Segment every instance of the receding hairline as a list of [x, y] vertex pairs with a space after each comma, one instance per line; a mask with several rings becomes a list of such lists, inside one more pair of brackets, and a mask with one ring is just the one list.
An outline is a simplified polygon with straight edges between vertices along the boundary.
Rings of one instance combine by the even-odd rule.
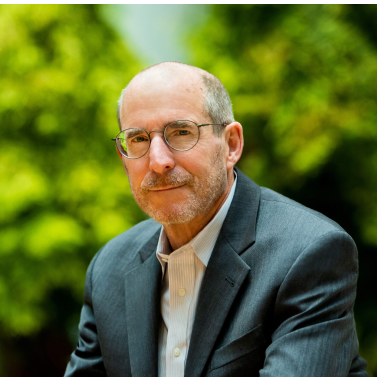
[[163, 62], [151, 66], [146, 68], [134, 76], [124, 89], [123, 88], [121, 97], [123, 97], [127, 90], [127, 89], [131, 89], [133, 85], [137, 84], [139, 80], [143, 78], [143, 76], [150, 75], [151, 71], [155, 73], [161, 73], [162, 75], [166, 75], [166, 77], [172, 76], [177, 77], [181, 76], [185, 73], [191, 73], [194, 77], [196, 76], [203, 85], [203, 89], [205, 86], [205, 82], [203, 78], [206, 77], [210, 80], [210, 76], [218, 80], [217, 77], [202, 69], [185, 63], [175, 62]]
[[186, 71], [195, 73], [200, 79], [204, 75], [209, 75], [215, 77], [215, 76], [204, 70], [198, 67], [193, 66], [185, 63], [177, 62], [161, 62], [146, 68], [133, 77], [133, 78], [127, 86], [127, 87], [139, 77], [149, 73], [149, 71], [159, 71], [163, 73], [168, 73], [166, 74], [177, 72], [182, 72]]
[[204, 112], [209, 114], [206, 104], [206, 97], [209, 91], [215, 86], [219, 87], [221, 86], [224, 90], [227, 93], [225, 88], [219, 78], [205, 70], [185, 63], [177, 62], [162, 62], [148, 67], [137, 74], [132, 79], [122, 91], [118, 101], [117, 116], [119, 128], [121, 129], [121, 118], [120, 120], [123, 99], [125, 94], [135, 83], [139, 79], [151, 71], [161, 72], [164, 74], [177, 76], [179, 75], [174, 73], [184, 74], [185, 72], [192, 72], [198, 78], [202, 85], [202, 92], [203, 108]]
[[193, 66], [185, 63], [170, 61], [172, 62], [162, 62], [148, 67], [136, 74], [126, 86], [122, 91], [120, 97], [118, 101], [117, 110], [117, 118], [119, 127], [121, 130], [121, 118], [120, 120], [123, 99], [125, 94], [132, 86], [139, 79], [143, 76], [151, 71], [170, 73], [173, 71], [177, 72], [183, 68], [187, 69], [187, 70], [197, 74], [203, 84], [203, 87], [205, 87], [205, 82], [203, 78], [204, 75], [208, 75], [215, 76], [204, 70], [198, 67]]

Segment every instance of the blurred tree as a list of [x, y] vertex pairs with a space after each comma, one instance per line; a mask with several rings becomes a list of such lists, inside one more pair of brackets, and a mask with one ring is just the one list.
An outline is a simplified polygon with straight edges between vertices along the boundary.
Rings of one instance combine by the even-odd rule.
[[116, 102], [122, 88], [140, 68], [115, 34], [102, 20], [96, 6], [66, 5], [18, 5], [12, 6], [0, 5], [0, 125], [0, 355], [0, 376], [62, 376], [68, 354], [72, 351], [66, 334], [71, 333], [72, 342], [77, 342], [77, 328], [86, 269], [91, 258], [103, 243], [145, 217], [132, 200], [128, 183], [110, 138], [117, 135]]
[[334, 219], [352, 235], [359, 247], [360, 271], [358, 295], [355, 309], [361, 354], [369, 361], [369, 374], [377, 376], [377, 299], [375, 267], [377, 263], [377, 34], [375, 19], [377, 9], [375, 5], [358, 6], [342, 5], [221, 5], [212, 7], [212, 15], [208, 22], [191, 43], [194, 53], [192, 63], [217, 75], [229, 91], [233, 102], [236, 119], [244, 125], [245, 151], [239, 167], [258, 183], [276, 190]]

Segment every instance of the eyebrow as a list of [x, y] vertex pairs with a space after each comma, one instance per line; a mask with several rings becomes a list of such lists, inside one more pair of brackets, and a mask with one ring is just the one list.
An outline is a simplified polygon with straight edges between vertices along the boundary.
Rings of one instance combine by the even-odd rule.
[[[197, 125], [197, 123], [193, 121], [189, 120], [176, 120], [174, 121], [168, 122], [163, 125], [163, 130], [169, 125], [183, 127], [187, 127], [191, 126], [191, 123]], [[134, 136], [142, 134], [144, 132], [142, 131], [147, 132], [144, 128], [133, 127], [135, 128], [127, 128], [123, 130], [122, 129], [122, 133], [127, 131], [127, 138], [134, 137]], [[155, 131], [157, 130], [153, 130], [151, 131]]]
[[[165, 129], [167, 125], [177, 126], [182, 127], [187, 126], [185, 127], [189, 127], [193, 124], [190, 123], [192, 123], [196, 125], [196, 123], [192, 121], [185, 120], [179, 121], [177, 119], [177, 121], [170, 122], [165, 125]], [[179, 122], [179, 125], [178, 123]]]
[[[136, 129], [136, 128], [134, 129], [127, 129], [123, 130], [124, 133], [127, 138], [130, 138], [138, 135], [143, 134], [146, 132], [140, 129]], [[130, 131], [127, 131], [128, 130]]]

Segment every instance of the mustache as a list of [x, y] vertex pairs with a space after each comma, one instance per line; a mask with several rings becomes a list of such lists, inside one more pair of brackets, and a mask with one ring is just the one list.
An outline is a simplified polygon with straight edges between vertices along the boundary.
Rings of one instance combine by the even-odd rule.
[[170, 186], [181, 185], [185, 184], [192, 187], [194, 184], [194, 176], [189, 173], [184, 175], [179, 173], [171, 171], [165, 174], [152, 173], [143, 179], [140, 189], [143, 194], [147, 193], [150, 189], [157, 188], [161, 188], [166, 186]]

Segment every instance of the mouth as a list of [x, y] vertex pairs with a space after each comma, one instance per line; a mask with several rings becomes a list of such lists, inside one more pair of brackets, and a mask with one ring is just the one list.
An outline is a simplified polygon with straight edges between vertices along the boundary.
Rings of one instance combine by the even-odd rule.
[[176, 189], [183, 186], [184, 185], [180, 185], [172, 186], [174, 185], [169, 185], [167, 186], [159, 187], [155, 187], [148, 190], [152, 191], [156, 191], [154, 192], [163, 191], [167, 191]]

